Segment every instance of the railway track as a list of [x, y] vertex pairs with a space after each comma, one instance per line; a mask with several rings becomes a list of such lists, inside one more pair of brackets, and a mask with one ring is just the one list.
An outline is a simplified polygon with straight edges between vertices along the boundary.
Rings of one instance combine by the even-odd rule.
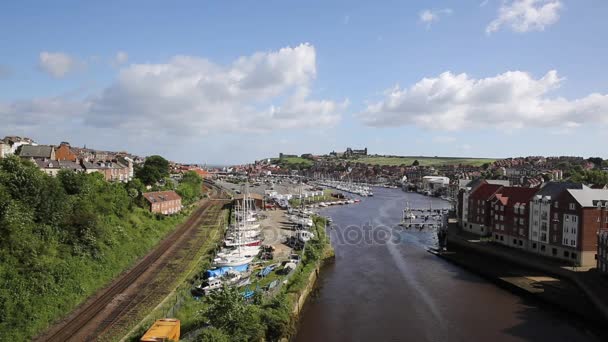
[[[147, 301], [154, 292], [154, 276], [159, 274], [163, 269], [176, 266], [171, 263], [180, 252], [189, 248], [191, 238], [199, 232], [198, 227], [218, 221], [222, 206], [227, 203], [225, 192], [213, 183], [204, 182], [210, 189], [209, 194], [211, 198], [220, 199], [220, 201], [204, 200], [191, 216], [159, 244], [154, 250], [149, 253], [133, 267], [124, 273], [108, 286], [74, 312], [64, 321], [38, 339], [40, 341], [92, 341], [103, 335], [116, 325], [125, 324], [124, 317], [132, 312], [138, 304]], [[147, 279], [141, 279], [145, 275]]]

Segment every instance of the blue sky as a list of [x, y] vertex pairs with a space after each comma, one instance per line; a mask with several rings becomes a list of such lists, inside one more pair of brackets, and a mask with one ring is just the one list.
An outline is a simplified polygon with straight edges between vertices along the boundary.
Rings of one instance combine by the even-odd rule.
[[608, 156], [603, 148], [608, 120], [608, 45], [604, 42], [608, 32], [608, 2], [602, 0], [350, 1], [173, 1], [56, 1], [50, 2], [2, 1], [0, 10], [0, 135], [27, 135], [44, 144], [66, 140], [75, 145], [131, 151], [142, 155], [161, 154], [171, 159], [186, 162], [237, 163], [285, 153], [319, 153], [367, 146], [371, 152], [380, 154], [503, 157], [525, 155], [559, 155]]

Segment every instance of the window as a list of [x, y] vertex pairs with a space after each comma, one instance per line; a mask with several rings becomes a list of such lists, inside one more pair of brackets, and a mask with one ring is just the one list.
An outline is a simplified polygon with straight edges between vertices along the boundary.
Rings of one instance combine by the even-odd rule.
[[563, 253], [564, 257], [569, 257], [569, 252], [568, 251], [564, 251]]
[[504, 236], [500, 236], [500, 240], [503, 241], [504, 241]]
[[522, 246], [523, 246], [523, 241], [521, 240], [519, 240], [519, 245]]
[[578, 216], [577, 218], [577, 216], [573, 216], [572, 219], [572, 221], [576, 223], [577, 221]]
[[499, 238], [498, 234], [495, 234], [495, 239], [498, 240]]
[[513, 239], [513, 243], [514, 245], [517, 244], [517, 240], [515, 239]]
[[557, 249], [556, 248], [552, 248], [552, 255], [556, 256], [557, 254]]
[[504, 211], [504, 207], [502, 204], [500, 207], [501, 212], [502, 211]]
[[500, 215], [500, 220], [503, 221], [504, 219], [503, 215]]
[[569, 209], [571, 210], [575, 210], [576, 208], [576, 207], [575, 203], [569, 203]]
[[574, 246], [575, 246], [575, 240], [571, 240], [571, 245]]
[[535, 243], [533, 243], [532, 246], [533, 249], [536, 249], [537, 248], [537, 244]]
[[555, 201], [554, 204], [554, 208], [559, 208], [559, 206], [558, 201]]
[[544, 252], [545, 250], [545, 245], [541, 245], [540, 248], [540, 250]]

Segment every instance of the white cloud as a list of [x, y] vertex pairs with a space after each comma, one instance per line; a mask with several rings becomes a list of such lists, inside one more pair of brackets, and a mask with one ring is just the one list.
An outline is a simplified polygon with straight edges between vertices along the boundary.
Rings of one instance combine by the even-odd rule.
[[220, 65], [199, 57], [187, 56], [177, 56], [162, 64], [133, 64], [123, 68], [114, 82], [99, 93], [89, 95], [79, 101], [69, 101], [61, 98], [32, 100], [28, 101], [0, 104], [0, 115], [8, 124], [53, 129], [52, 124], [58, 120], [69, 120], [85, 128], [107, 128], [119, 135], [166, 135], [197, 136], [209, 133], [234, 132], [266, 132], [279, 129], [329, 127], [336, 125], [349, 101], [316, 100], [311, 98], [310, 91], [316, 75], [316, 50], [311, 44], [302, 44], [295, 47], [286, 47], [277, 51], [259, 52], [249, 56], [239, 58], [229, 65]]
[[486, 33], [490, 34], [497, 31], [504, 26], [510, 27], [514, 31], [520, 33], [531, 31], [542, 31], [547, 27], [557, 22], [560, 16], [559, 13], [563, 6], [560, 0], [513, 0], [502, 4], [499, 10], [498, 17], [489, 24], [486, 28]]
[[45, 51], [40, 53], [39, 58], [39, 67], [44, 71], [50, 75], [55, 78], [61, 78], [78, 67], [81, 63], [72, 57], [65, 53], [61, 52], [49, 52]]
[[127, 53], [123, 51], [118, 51], [115, 56], [112, 62], [112, 65], [117, 66], [124, 64], [127, 62], [129, 57]]
[[386, 92], [383, 100], [369, 105], [365, 110], [357, 115], [366, 125], [377, 127], [413, 125], [433, 130], [455, 131], [469, 128], [492, 127], [505, 130], [511, 130], [530, 126], [539, 127], [557, 127], [567, 124], [569, 129], [588, 122], [599, 123], [608, 123], [608, 95], [594, 93], [580, 99], [570, 100], [559, 97], [550, 97], [549, 93], [559, 87], [563, 81], [553, 69], [537, 80], [527, 73], [519, 71], [506, 72], [493, 77], [474, 79], [465, 74], [456, 74], [445, 72], [434, 78], [425, 78], [408, 88], [403, 90], [398, 86]]
[[446, 9], [434, 10], [426, 9], [420, 12], [419, 13], [419, 18], [420, 22], [426, 24], [429, 29], [432, 24], [433, 23], [439, 21], [442, 16], [446, 15], [450, 15], [454, 12], [450, 9], [448, 8], [444, 8]]

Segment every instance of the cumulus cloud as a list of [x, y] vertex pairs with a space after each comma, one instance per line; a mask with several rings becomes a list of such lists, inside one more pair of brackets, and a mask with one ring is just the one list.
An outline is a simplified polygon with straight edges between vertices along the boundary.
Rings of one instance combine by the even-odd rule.
[[435, 22], [439, 21], [442, 16], [447, 15], [451, 15], [453, 11], [448, 8], [444, 8], [446, 9], [434, 10], [426, 9], [420, 12], [419, 13], [419, 18], [420, 22], [426, 24], [428, 29]]
[[118, 66], [124, 64], [128, 61], [128, 57], [129, 58], [127, 53], [123, 51], [118, 51], [115, 56], [112, 62], [112, 63], [114, 66]]
[[39, 58], [39, 66], [42, 70], [50, 75], [55, 78], [61, 78], [72, 71], [76, 68], [82, 64], [79, 61], [67, 54], [62, 52], [49, 52], [45, 51], [40, 53]]
[[499, 10], [498, 17], [489, 24], [486, 28], [486, 33], [490, 34], [499, 30], [504, 26], [508, 27], [515, 32], [522, 33], [530, 31], [542, 31], [547, 27], [557, 22], [560, 16], [559, 13], [563, 6], [560, 0], [511, 0], [513, 1], [503, 3]]
[[316, 76], [316, 50], [311, 44], [302, 44], [295, 47], [286, 47], [277, 51], [261, 52], [239, 58], [229, 65], [221, 65], [203, 58], [188, 56], [176, 56], [161, 64], [132, 64], [121, 69], [115, 81], [98, 93], [89, 95], [79, 101], [69, 101], [58, 98], [26, 101], [18, 103], [0, 104], [0, 115], [11, 123], [47, 125], [47, 120], [73, 119], [73, 114], [78, 111], [77, 120], [82, 127], [107, 128], [119, 134], [159, 134], [193, 136], [209, 133], [234, 132], [263, 132], [279, 129], [323, 127], [334, 126], [339, 120], [349, 101], [316, 100], [311, 97], [312, 84]]
[[536, 79], [528, 73], [520, 71], [511, 71], [492, 77], [476, 79], [466, 74], [457, 74], [445, 72], [434, 78], [425, 78], [405, 90], [397, 86], [387, 91], [381, 101], [371, 104], [362, 112], [357, 115], [366, 125], [377, 127], [385, 127], [403, 125], [413, 125], [434, 130], [454, 131], [468, 128], [491, 127], [510, 130], [531, 126], [540, 127], [562, 127], [573, 128], [588, 122], [597, 122], [608, 123], [608, 95], [594, 93], [582, 98], [571, 100], [560, 97], [551, 97], [550, 93], [559, 87], [564, 80], [558, 76], [557, 72], [553, 70], [546, 73], [543, 77]]

